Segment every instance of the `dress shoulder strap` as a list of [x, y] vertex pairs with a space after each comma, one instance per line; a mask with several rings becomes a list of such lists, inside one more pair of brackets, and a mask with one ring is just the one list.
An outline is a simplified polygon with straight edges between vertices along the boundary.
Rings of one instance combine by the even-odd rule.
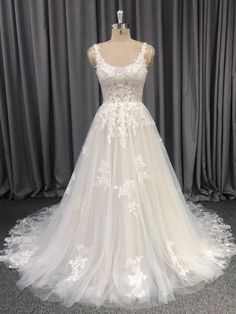
[[143, 54], [145, 54], [147, 43], [145, 42], [143, 42], [142, 46], [142, 50]]
[[98, 64], [101, 58], [100, 57], [99, 48], [98, 44], [94, 43], [96, 44], [93, 44], [93, 48], [95, 53], [96, 65]]
[[95, 52], [96, 55], [98, 51], [98, 48], [96, 42], [94, 45], [93, 43], [93, 48]]
[[145, 57], [147, 43], [145, 42], [143, 42], [141, 46], [140, 52], [135, 62], [137, 63], [141, 63], [139, 62], [143, 63], [146, 62]]

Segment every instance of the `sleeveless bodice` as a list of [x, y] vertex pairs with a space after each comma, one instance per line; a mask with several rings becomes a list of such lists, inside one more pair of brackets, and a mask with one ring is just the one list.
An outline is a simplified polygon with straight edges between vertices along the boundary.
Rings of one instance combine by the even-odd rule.
[[126, 66], [117, 66], [107, 63], [101, 54], [99, 44], [94, 44], [96, 60], [96, 73], [101, 87], [103, 98], [103, 102], [96, 114], [94, 120], [94, 130], [101, 130], [106, 129], [106, 136], [109, 144], [116, 138], [125, 150], [130, 131], [131, 132], [136, 135], [136, 130], [142, 127], [155, 125], [155, 123], [143, 102], [142, 101], [142, 94], [146, 76], [148, 72], [145, 57], [146, 42], [144, 42], [136, 59], [130, 64]]
[[117, 103], [122, 102], [142, 102], [142, 94], [147, 72], [148, 72], [145, 58], [145, 54], [146, 42], [143, 42], [139, 53], [135, 60], [130, 64], [126, 66], [115, 66], [110, 64], [105, 61], [100, 52], [100, 48], [99, 44], [94, 44], [93, 46], [95, 50], [96, 60], [96, 71], [101, 88], [104, 102], [113, 102]]

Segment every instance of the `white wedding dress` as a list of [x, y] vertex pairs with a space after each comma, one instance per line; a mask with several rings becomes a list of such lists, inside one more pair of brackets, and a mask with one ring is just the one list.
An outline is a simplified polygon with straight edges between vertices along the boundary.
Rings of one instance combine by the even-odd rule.
[[99, 44], [94, 44], [97, 64], [96, 71], [103, 94], [103, 102], [93, 120], [68, 185], [60, 203], [40, 209], [33, 214], [17, 222], [5, 240], [5, 249], [1, 251], [0, 261], [5, 262], [7, 266], [18, 269], [20, 276], [17, 286], [22, 289], [28, 287], [42, 300], [59, 301], [69, 308], [76, 302], [99, 305], [146, 306], [161, 304], [175, 299], [175, 295], [194, 292], [218, 278], [229, 264], [231, 257], [236, 254], [236, 247], [230, 227], [215, 212], [211, 212], [200, 204], [195, 204], [185, 199], [154, 121], [142, 101], [142, 94], [146, 76], [148, 72], [144, 56], [146, 45], [144, 41], [139, 54], [133, 63], [127, 66], [114, 66], [107, 63], [101, 54]]

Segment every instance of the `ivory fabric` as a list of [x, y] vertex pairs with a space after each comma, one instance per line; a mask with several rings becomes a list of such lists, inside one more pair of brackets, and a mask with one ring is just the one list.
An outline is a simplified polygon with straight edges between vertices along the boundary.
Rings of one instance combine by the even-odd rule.
[[35, 295], [44, 300], [59, 301], [69, 308], [76, 302], [108, 305], [115, 304], [122, 306], [150, 306], [174, 300], [177, 294], [193, 293], [222, 275], [232, 256], [236, 254], [236, 245], [229, 226], [214, 212], [210, 211], [202, 205], [185, 200], [180, 186], [157, 128], [151, 115], [142, 101], [142, 93], [148, 71], [144, 56], [147, 42], [144, 42], [137, 58], [130, 65], [119, 67], [107, 63], [100, 53], [99, 44], [94, 44], [97, 64], [96, 71], [103, 95], [103, 102], [93, 120], [66, 190], [60, 203], [40, 209], [33, 214], [18, 221], [5, 240], [5, 249], [1, 251], [0, 261], [5, 262], [9, 267], [18, 269], [20, 276], [17, 286], [22, 289], [29, 287]]

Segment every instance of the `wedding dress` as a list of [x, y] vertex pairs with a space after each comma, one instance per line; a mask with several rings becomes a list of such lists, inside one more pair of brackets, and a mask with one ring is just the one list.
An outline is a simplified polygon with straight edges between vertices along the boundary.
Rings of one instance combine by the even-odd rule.
[[96, 53], [96, 71], [103, 95], [103, 101], [92, 122], [70, 180], [60, 203], [39, 210], [16, 223], [5, 240], [5, 249], [1, 251], [1, 261], [11, 268], [16, 268], [21, 276], [16, 285], [22, 289], [28, 286], [35, 295], [44, 300], [59, 301], [69, 308], [76, 302], [108, 305], [131, 306], [156, 305], [174, 300], [177, 294], [192, 293], [218, 278], [229, 264], [232, 256], [236, 254], [236, 245], [229, 226], [214, 212], [210, 211], [202, 205], [185, 200], [178, 181], [161, 138], [151, 115], [142, 101], [142, 93], [148, 69], [144, 57], [146, 46], [144, 42], [139, 53], [134, 62], [126, 66], [115, 66], [107, 63], [101, 54], [99, 43], [93, 46]]

